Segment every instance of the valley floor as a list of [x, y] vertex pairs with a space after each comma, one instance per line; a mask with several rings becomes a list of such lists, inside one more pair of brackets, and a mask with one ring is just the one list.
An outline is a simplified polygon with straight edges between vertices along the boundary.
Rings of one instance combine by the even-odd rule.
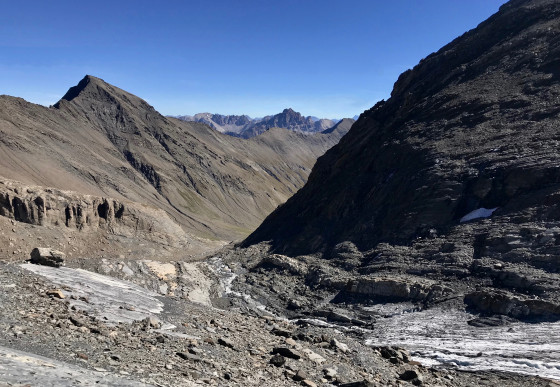
[[[539, 386], [555, 382], [546, 379], [499, 372], [461, 372], [454, 368], [436, 369], [423, 359], [422, 364], [412, 361], [405, 350], [379, 344], [394, 345], [389, 336], [376, 339], [375, 347], [364, 345], [364, 336], [343, 328], [276, 317], [230, 292], [231, 273], [220, 281], [216, 276], [217, 262], [192, 264], [149, 261], [97, 260], [69, 260], [67, 268], [54, 268], [4, 260], [0, 262], [0, 303], [3, 312], [0, 316], [0, 386], [146, 385], [169, 386], [211, 385], [274, 386], [303, 385], [342, 385], [354, 382], [381, 386], [418, 384], [445, 386], [502, 385]], [[413, 341], [404, 340], [399, 343], [408, 347]], [[209, 301], [223, 309], [208, 305]]]

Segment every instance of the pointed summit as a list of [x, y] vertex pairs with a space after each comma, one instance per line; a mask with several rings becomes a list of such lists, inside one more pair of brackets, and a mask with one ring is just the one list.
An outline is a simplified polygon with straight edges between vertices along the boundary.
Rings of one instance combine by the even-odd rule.
[[92, 103], [97, 104], [107, 104], [120, 106], [135, 110], [146, 110], [152, 113], [156, 113], [154, 108], [142, 99], [108, 83], [102, 79], [91, 75], [86, 75], [77, 85], [70, 88], [66, 93], [53, 107], [60, 109], [64, 106], [69, 106], [68, 103], [77, 106], [85, 107], [84, 102], [88, 105]]
[[61, 99], [65, 100], [70, 101], [80, 94], [81, 91], [84, 90], [91, 81], [91, 76], [87, 75], [77, 84], [77, 85], [70, 88], [67, 92]]
[[[257, 227], [264, 217], [301, 187], [317, 158], [338, 141], [338, 136], [303, 137], [283, 130], [267, 138], [248, 141], [220, 134], [202, 123], [188, 123], [164, 117], [140, 98], [89, 74], [72, 86], [54, 108], [47, 108], [10, 97], [0, 98], [0, 153], [5, 152], [10, 157], [0, 157], [0, 175], [62, 189], [135, 201], [163, 209], [188, 232], [206, 238], [229, 240], [238, 239]], [[225, 126], [251, 121], [247, 116], [213, 117]], [[0, 208], [4, 204], [0, 192]], [[168, 238], [161, 233], [162, 242]]]
[[[71, 101], [83, 92], [90, 85], [99, 85], [103, 84], [108, 85], [104, 81], [99, 78], [90, 75], [86, 75], [76, 86], [71, 87], [61, 99], [62, 100]], [[54, 106], [58, 108], [60, 104], [60, 101]]]

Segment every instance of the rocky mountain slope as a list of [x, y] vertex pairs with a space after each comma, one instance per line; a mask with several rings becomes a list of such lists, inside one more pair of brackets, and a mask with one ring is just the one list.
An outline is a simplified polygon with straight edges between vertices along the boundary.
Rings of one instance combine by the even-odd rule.
[[87, 256], [91, 259], [111, 257], [152, 257], [156, 255], [162, 260], [179, 256], [189, 260], [205, 252], [218, 249], [224, 243], [198, 238], [188, 233], [165, 212], [161, 209], [124, 199], [115, 199], [110, 197], [83, 194], [78, 192], [25, 184], [5, 179], [0, 179], [0, 255], [17, 261], [29, 258], [29, 253], [37, 246], [50, 246], [62, 252], [69, 258]]
[[[89, 75], [49, 109], [12, 97], [0, 96], [0, 370], [1, 385], [155, 385], [394, 386], [409, 385], [470, 386], [489, 385], [554, 386], [560, 378], [560, 290], [557, 265], [560, 242], [558, 159], [556, 148], [560, 6], [551, 0], [511, 1], [500, 12], [401, 76], [391, 98], [361, 115], [356, 125], [346, 119], [325, 133], [313, 135], [273, 128], [249, 140], [223, 135], [205, 125], [161, 117], [147, 102]], [[314, 160], [352, 125], [349, 135], [318, 161], [308, 184], [246, 240], [247, 248], [226, 247], [197, 262], [185, 250], [207, 242], [195, 237], [226, 238], [247, 233], [251, 226], [303, 184]], [[32, 252], [35, 262], [59, 262], [66, 252], [65, 268], [24, 263], [33, 247], [45, 247]]]
[[322, 119], [315, 121], [310, 117], [305, 117], [290, 108], [284, 110], [280, 113], [272, 116], [268, 116], [241, 131], [239, 136], [247, 138], [255, 136], [273, 127], [280, 127], [299, 132], [321, 132], [335, 125], [335, 122], [326, 119]]
[[400, 76], [388, 101], [382, 101], [362, 115], [344, 140], [319, 160], [306, 186], [285, 205], [272, 214], [247, 241], [274, 240], [277, 249], [305, 252], [316, 251], [349, 239], [364, 251], [382, 242], [407, 244], [419, 237], [446, 233], [459, 224], [462, 217], [479, 208], [497, 208], [493, 219], [516, 219], [535, 205], [525, 220], [557, 220], [548, 202], [557, 188], [559, 156], [556, 147], [558, 112], [556, 101], [560, 88], [556, 65], [559, 54], [557, 4], [550, 1], [514, 1], [502, 7], [500, 12], [422, 61], [413, 69]]
[[326, 134], [335, 133], [337, 133], [343, 135], [347, 133], [355, 122], [355, 120], [353, 119], [348, 118], [344, 118], [330, 128], [326, 129], [320, 133]]
[[[478, 327], [524, 322], [558, 321], [560, 317], [559, 255], [560, 243], [560, 156], [557, 145], [560, 124], [558, 102], [560, 94], [560, 3], [548, 0], [512, 1], [502, 6], [499, 12], [430, 56], [400, 76], [388, 101], [382, 101], [363, 113], [343, 140], [318, 160], [305, 187], [270, 215], [242, 245], [251, 247], [233, 254], [229, 262], [243, 262], [244, 278], [238, 278], [240, 291], [248, 291], [271, 307], [298, 315], [329, 316], [339, 304], [346, 307], [347, 318], [367, 321], [380, 316], [366, 307], [390, 302], [407, 303], [409, 312], [435, 307], [443, 308], [442, 320], [449, 310], [473, 313], [463, 321]], [[296, 257], [270, 256], [270, 251]], [[555, 341], [546, 343], [557, 349], [559, 344]]]
[[162, 116], [143, 100], [92, 76], [87, 76], [76, 86], [71, 88], [55, 106], [47, 108], [29, 103], [21, 99], [7, 96], [0, 96], [0, 173], [2, 177], [28, 184], [74, 191], [83, 194], [136, 202], [163, 210], [188, 233], [203, 238], [230, 240], [245, 236], [261, 222], [264, 217], [303, 185], [316, 159], [339, 140], [341, 133], [306, 135], [279, 129], [249, 141], [223, 135], [200, 123], [190, 123]]
[[328, 119], [320, 119], [309, 116], [305, 117], [289, 108], [278, 114], [257, 119], [253, 119], [245, 115], [241, 116], [235, 115], [225, 115], [206, 113], [200, 113], [193, 116], [177, 116], [178, 119], [189, 122], [189, 121], [202, 122], [212, 127], [220, 132], [244, 138], [250, 138], [258, 135], [271, 128], [284, 128], [292, 131], [308, 133], [322, 132], [333, 127], [338, 122]]

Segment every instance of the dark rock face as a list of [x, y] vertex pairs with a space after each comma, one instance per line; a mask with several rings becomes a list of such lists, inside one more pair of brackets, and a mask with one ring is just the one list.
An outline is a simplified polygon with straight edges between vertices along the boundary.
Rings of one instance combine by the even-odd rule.
[[558, 64], [560, 53], [560, 35], [556, 32], [560, 21], [560, 7], [555, 1], [514, 1], [504, 5], [497, 14], [422, 61], [413, 69], [400, 76], [388, 101], [381, 101], [362, 115], [345, 138], [318, 161], [305, 187], [264, 221], [261, 227], [245, 241], [245, 245], [272, 239], [276, 252], [307, 253], [325, 249], [342, 241], [351, 240], [362, 250], [374, 247], [380, 242], [407, 244], [416, 238], [435, 233], [444, 234], [457, 225], [463, 216], [479, 208], [497, 208], [495, 216], [518, 216], [545, 221], [558, 219], [556, 192], [560, 187], [560, 156], [557, 151], [559, 109], [555, 100], [560, 92]]
[[560, 305], [544, 300], [520, 296], [515, 296], [506, 292], [494, 291], [478, 291], [466, 295], [465, 299], [465, 303], [480, 312], [491, 315], [496, 314], [509, 316], [521, 319], [536, 319], [540, 320], [545, 319], [557, 320], [560, 316]]
[[401, 280], [394, 278], [377, 278], [360, 278], [348, 282], [345, 292], [350, 294], [368, 296], [371, 300], [376, 298], [401, 301], [405, 300], [420, 301], [426, 302], [434, 298], [438, 298], [448, 293], [451, 293], [450, 289], [446, 289], [440, 285], [426, 281], [419, 280], [413, 283], [409, 278]]
[[[266, 273], [276, 284], [284, 284], [284, 299], [297, 299], [299, 313], [313, 309], [314, 301], [311, 291], [335, 292], [342, 302], [380, 302], [384, 299], [405, 300], [427, 307], [435, 303], [457, 300], [453, 307], [467, 307], [486, 316], [499, 315], [525, 320], [560, 319], [560, 287], [558, 283], [560, 247], [560, 155], [558, 148], [560, 121], [557, 99], [560, 95], [560, 4], [551, 0], [510, 1], [486, 21], [420, 62], [416, 67], [400, 75], [389, 100], [380, 102], [361, 116], [341, 142], [318, 160], [306, 185], [285, 204], [272, 213], [257, 230], [242, 243], [243, 247], [260, 248], [256, 243], [266, 241], [272, 252], [285, 254], [309, 265], [305, 277], [294, 280], [277, 267], [256, 266], [254, 275]], [[292, 290], [303, 285], [309, 289], [307, 298]], [[313, 254], [320, 259], [320, 264], [308, 257]]]
[[277, 367], [280, 367], [284, 365], [286, 361], [284, 357], [282, 355], [278, 354], [276, 354], [270, 359], [270, 363]]
[[286, 347], [275, 347], [273, 350], [273, 354], [278, 354], [284, 357], [285, 357], [297, 360], [301, 358], [302, 356], [297, 350]]

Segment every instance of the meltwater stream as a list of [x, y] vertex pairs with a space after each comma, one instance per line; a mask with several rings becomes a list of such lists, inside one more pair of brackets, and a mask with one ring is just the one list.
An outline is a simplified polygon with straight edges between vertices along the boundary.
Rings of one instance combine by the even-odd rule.
[[394, 345], [403, 347], [410, 351], [414, 359], [427, 366], [450, 366], [465, 370], [496, 370], [535, 375], [560, 380], [560, 323], [541, 323], [537, 324], [513, 323], [505, 326], [480, 328], [469, 326], [466, 322], [474, 317], [462, 311], [435, 309], [406, 313], [395, 313], [389, 317], [380, 319], [366, 341], [369, 345]]
[[253, 307], [262, 311], [266, 311], [266, 306], [253, 299], [250, 295], [238, 292], [232, 289], [232, 283], [238, 275], [232, 271], [229, 266], [224, 263], [221, 258], [213, 257], [208, 260], [208, 266], [218, 278], [222, 294], [225, 296], [231, 296], [239, 298], [245, 301], [248, 305]]

